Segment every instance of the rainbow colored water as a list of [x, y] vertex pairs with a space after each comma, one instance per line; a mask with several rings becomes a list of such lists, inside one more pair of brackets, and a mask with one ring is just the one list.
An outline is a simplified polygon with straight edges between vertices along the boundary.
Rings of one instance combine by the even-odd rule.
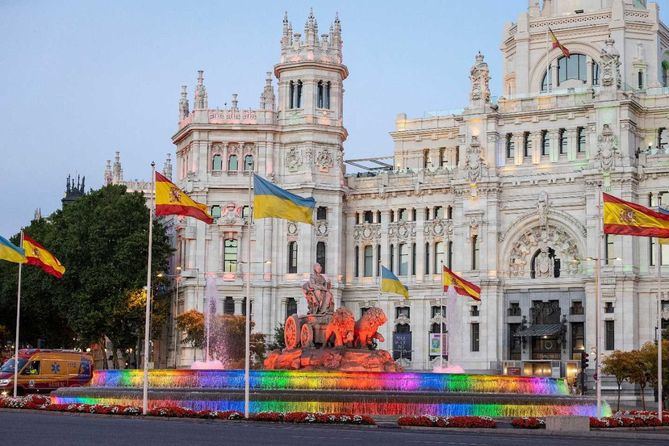
[[[250, 412], [276, 411], [281, 412], [303, 411], [308, 412], [342, 412], [372, 415], [422, 415], [427, 414], [445, 416], [471, 415], [497, 417], [568, 415], [595, 416], [597, 407], [592, 399], [570, 396], [566, 381], [561, 379], [516, 376], [422, 373], [336, 372], [269, 370], [255, 370], [250, 372], [251, 401]], [[221, 371], [207, 370], [152, 370], [149, 374], [149, 407], [184, 407], [196, 410], [243, 410], [244, 373], [240, 370]], [[91, 387], [59, 389], [51, 395], [55, 403], [114, 404], [141, 406], [143, 375], [141, 370], [104, 370], [95, 372]], [[610, 408], [604, 404], [605, 414], [610, 414]]]
[[[250, 388], [254, 390], [354, 390], [376, 391], [484, 393], [538, 395], [570, 395], [565, 379], [497, 375], [448, 374], [407, 372], [403, 373], [363, 372], [333, 372], [278, 370], [255, 370], [250, 372]], [[149, 387], [153, 389], [205, 389], [240, 390], [244, 388], [244, 374], [242, 370], [151, 370], [149, 374]], [[116, 388], [141, 388], [143, 381], [143, 374], [141, 370], [104, 370], [95, 372], [91, 383], [91, 387]]]

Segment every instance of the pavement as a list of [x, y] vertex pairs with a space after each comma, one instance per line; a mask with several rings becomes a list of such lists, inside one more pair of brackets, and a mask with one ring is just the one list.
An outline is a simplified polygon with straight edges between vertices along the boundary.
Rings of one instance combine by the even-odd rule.
[[513, 446], [541, 442], [541, 446], [565, 446], [586, 445], [627, 446], [633, 445], [664, 446], [669, 445], [669, 431], [643, 432], [595, 432], [579, 435], [550, 435], [537, 431], [513, 431], [506, 429], [476, 430], [424, 429], [400, 429], [395, 426], [368, 427], [321, 425], [302, 425], [275, 423], [245, 422], [232, 422], [208, 420], [174, 419], [90, 415], [16, 410], [1, 410], [0, 415], [0, 438], [3, 444], [15, 445], [24, 444], [33, 446], [46, 445], [52, 446], [69, 445], [158, 445], [162, 446], [183, 444], [198, 445], [277, 445], [297, 446], [314, 443], [318, 446], [340, 445], [402, 445]]

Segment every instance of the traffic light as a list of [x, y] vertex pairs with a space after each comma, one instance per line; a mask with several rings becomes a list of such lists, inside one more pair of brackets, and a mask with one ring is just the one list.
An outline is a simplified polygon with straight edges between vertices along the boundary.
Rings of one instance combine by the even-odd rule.
[[581, 370], [584, 370], [588, 368], [589, 364], [588, 359], [589, 355], [586, 353], [582, 353], [581, 358]]

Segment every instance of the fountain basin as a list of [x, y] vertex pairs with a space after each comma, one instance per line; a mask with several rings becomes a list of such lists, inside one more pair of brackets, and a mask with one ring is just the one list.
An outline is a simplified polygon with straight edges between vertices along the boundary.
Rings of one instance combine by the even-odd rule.
[[[308, 412], [343, 412], [370, 415], [433, 415], [448, 416], [471, 415], [498, 417], [569, 415], [596, 416], [595, 399], [569, 395], [566, 383], [561, 379], [487, 375], [418, 373], [332, 372], [274, 370], [255, 370], [250, 372], [250, 412], [272, 411], [283, 412], [303, 411]], [[149, 407], [177, 406], [200, 410], [244, 410], [244, 374], [242, 370], [151, 370], [149, 376]], [[142, 406], [142, 370], [104, 370], [96, 371], [90, 387], [59, 389], [51, 394], [55, 403], [116, 404]], [[604, 412], [611, 412], [606, 404]]]

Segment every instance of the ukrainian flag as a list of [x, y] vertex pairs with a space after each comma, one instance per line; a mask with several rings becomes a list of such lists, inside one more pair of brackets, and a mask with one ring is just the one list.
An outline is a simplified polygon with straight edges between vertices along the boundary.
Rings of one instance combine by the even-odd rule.
[[380, 291], [383, 292], [401, 295], [408, 300], [409, 296], [408, 288], [402, 284], [396, 276], [389, 270], [383, 266], [381, 266], [381, 282]]
[[255, 174], [254, 176], [254, 191], [253, 216], [255, 219], [268, 218], [277, 218], [284, 219], [296, 222], [303, 222], [309, 224], [313, 224], [313, 210], [315, 206], [315, 198], [303, 198], [279, 187]]
[[[658, 212], [660, 212], [662, 214], [669, 216], [669, 209], [666, 209], [658, 206]], [[669, 238], [660, 238], [659, 240], [660, 244], [667, 245], [669, 245]]]
[[0, 237], [0, 259], [15, 263], [26, 263], [27, 261], [25, 254], [24, 249], [16, 246], [1, 236]]

